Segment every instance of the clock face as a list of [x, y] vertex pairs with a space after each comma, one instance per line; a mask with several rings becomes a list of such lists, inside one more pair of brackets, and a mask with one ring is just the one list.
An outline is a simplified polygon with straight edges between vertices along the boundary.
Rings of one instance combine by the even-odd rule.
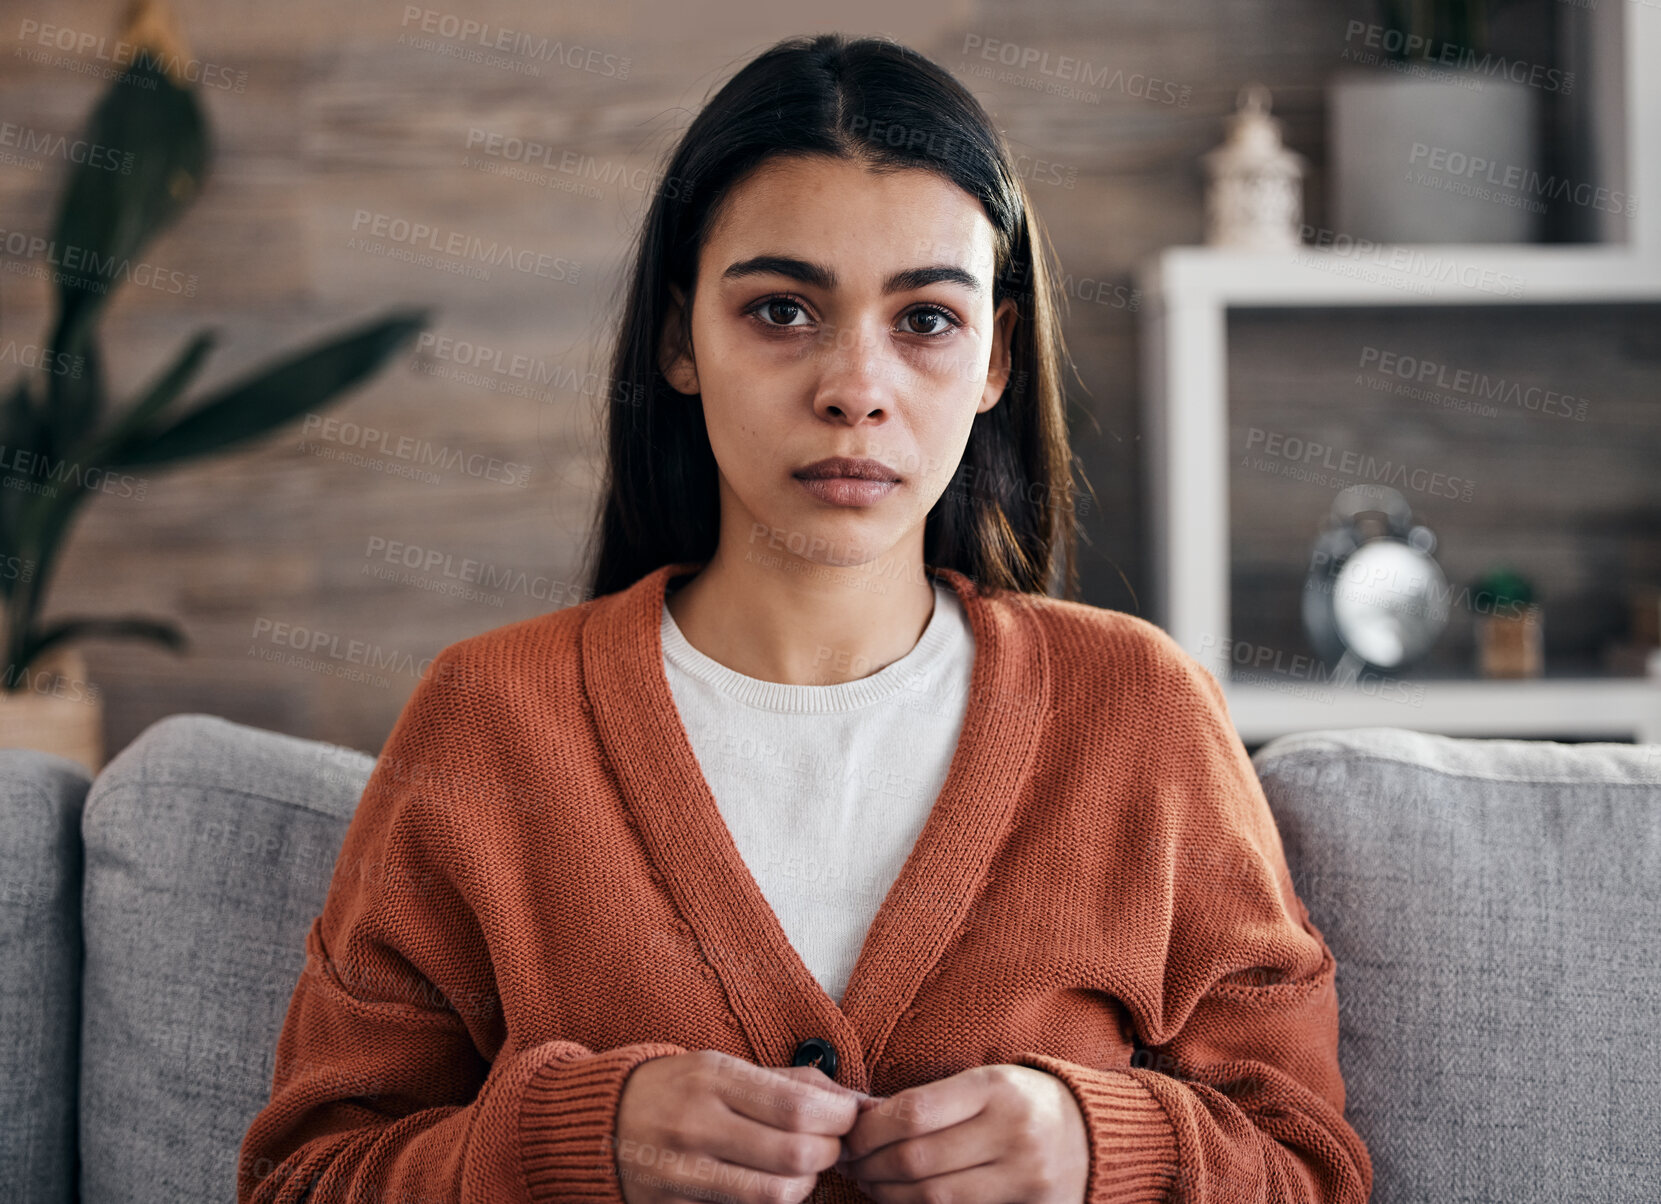
[[1367, 662], [1384, 670], [1399, 667], [1415, 660], [1427, 652], [1445, 626], [1449, 615], [1449, 592], [1444, 575], [1434, 559], [1414, 546], [1394, 539], [1375, 539], [1362, 545], [1344, 561], [1333, 584], [1333, 619], [1341, 642]]

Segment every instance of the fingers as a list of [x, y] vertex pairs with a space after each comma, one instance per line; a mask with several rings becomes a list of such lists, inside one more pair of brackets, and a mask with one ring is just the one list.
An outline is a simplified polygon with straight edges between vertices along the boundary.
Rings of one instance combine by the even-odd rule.
[[[864, 1155], [838, 1164], [838, 1170], [862, 1184], [909, 1183], [993, 1164], [1002, 1146], [995, 1131], [996, 1122], [983, 1112], [968, 1120], [884, 1145]], [[958, 1197], [952, 1193], [948, 1198], [956, 1202]]]
[[725, 1059], [710, 1072], [717, 1077], [711, 1088], [733, 1113], [785, 1132], [839, 1136], [847, 1132], [858, 1116], [861, 1094], [838, 1084], [813, 1067], [772, 1068], [759, 1066], [737, 1059]]
[[906, 1089], [860, 1110], [855, 1122], [844, 1138], [843, 1147], [848, 1159], [859, 1159], [884, 1146], [959, 1124], [981, 1113], [990, 1099], [988, 1087], [982, 1076], [971, 1070], [937, 1081]]
[[615, 1158], [626, 1204], [659, 1204], [664, 1201], [709, 1198], [713, 1192], [733, 1204], [798, 1204], [814, 1190], [819, 1172], [831, 1167], [841, 1152], [841, 1138], [852, 1126], [867, 1095], [839, 1085], [812, 1067], [764, 1068], [720, 1051], [704, 1050], [646, 1060], [632, 1071], [619, 1101]]
[[692, 1143], [702, 1152], [724, 1164], [753, 1173], [783, 1177], [807, 1176], [811, 1181], [820, 1172], [833, 1166], [841, 1152], [840, 1136], [780, 1129], [742, 1116], [727, 1114], [710, 1118], [694, 1130]]
[[913, 1182], [860, 1182], [860, 1189], [881, 1204], [925, 1204], [932, 1200], [950, 1200], [954, 1204], [1002, 1204], [1006, 1201], [1031, 1198], [1016, 1177], [998, 1163], [952, 1172]]
[[855, 1121], [861, 1094], [839, 1085], [814, 1067], [771, 1068], [735, 1060], [722, 1063], [712, 1072], [718, 1077], [713, 1089], [727, 1110], [702, 1118], [697, 1146], [724, 1165], [785, 1179], [805, 1176], [811, 1185], [819, 1172], [831, 1167], [842, 1152], [841, 1137]]
[[796, 1175], [781, 1175], [730, 1162], [705, 1151], [679, 1151], [653, 1145], [623, 1141], [616, 1152], [616, 1165], [625, 1204], [655, 1204], [660, 1201], [678, 1201], [717, 1198], [738, 1204], [799, 1204], [811, 1194], [817, 1183], [817, 1171]]

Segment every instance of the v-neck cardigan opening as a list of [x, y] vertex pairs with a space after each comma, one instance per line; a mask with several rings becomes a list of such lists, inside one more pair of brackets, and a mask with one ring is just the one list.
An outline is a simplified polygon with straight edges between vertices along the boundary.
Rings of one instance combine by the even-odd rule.
[[788, 1065], [801, 1036], [818, 1034], [832, 1040], [843, 1055], [837, 1079], [862, 1091], [890, 1033], [961, 928], [1006, 833], [1023, 786], [1030, 776], [1047, 717], [1050, 666], [1046, 645], [1022, 598], [982, 594], [969, 576], [944, 568], [930, 571], [953, 589], [969, 618], [975, 646], [970, 693], [960, 737], [940, 795], [866, 934], [840, 1004], [830, 998], [794, 949], [732, 838], [693, 753], [664, 671], [660, 627], [667, 580], [701, 567], [697, 562], [662, 566], [623, 591], [600, 599], [581, 629], [583, 680], [595, 724], [637, 830], [676, 907], [694, 931], [762, 1065]]

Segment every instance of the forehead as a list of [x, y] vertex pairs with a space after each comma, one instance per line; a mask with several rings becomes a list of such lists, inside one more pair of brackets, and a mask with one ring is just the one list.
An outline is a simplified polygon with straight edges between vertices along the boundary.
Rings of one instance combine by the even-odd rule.
[[859, 163], [817, 156], [781, 156], [764, 163], [728, 192], [704, 246], [702, 262], [717, 277], [729, 262], [761, 251], [787, 253], [840, 266], [844, 278], [885, 274], [897, 267], [948, 260], [990, 275], [994, 257], [994, 230], [979, 202], [947, 177], [921, 167], [875, 172]]

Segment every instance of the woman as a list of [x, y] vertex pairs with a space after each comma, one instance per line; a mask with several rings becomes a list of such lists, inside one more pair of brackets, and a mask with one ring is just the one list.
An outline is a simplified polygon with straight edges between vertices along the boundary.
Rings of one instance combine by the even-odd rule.
[[1293, 889], [1273, 820], [1213, 680], [1151, 624], [1074, 601], [1072, 488], [1058, 366], [1063, 355], [1039, 225], [988, 115], [946, 72], [902, 46], [828, 35], [781, 42], [745, 67], [700, 113], [674, 153], [646, 220], [620, 331], [592, 600], [466, 639], [445, 649], [400, 716], [351, 823], [281, 1036], [271, 1101], [249, 1126], [240, 1169], [239, 1200], [857, 1200], [893, 1202], [1365, 1201], [1372, 1181], [1367, 1150], [1343, 1117], [1333, 959]]

